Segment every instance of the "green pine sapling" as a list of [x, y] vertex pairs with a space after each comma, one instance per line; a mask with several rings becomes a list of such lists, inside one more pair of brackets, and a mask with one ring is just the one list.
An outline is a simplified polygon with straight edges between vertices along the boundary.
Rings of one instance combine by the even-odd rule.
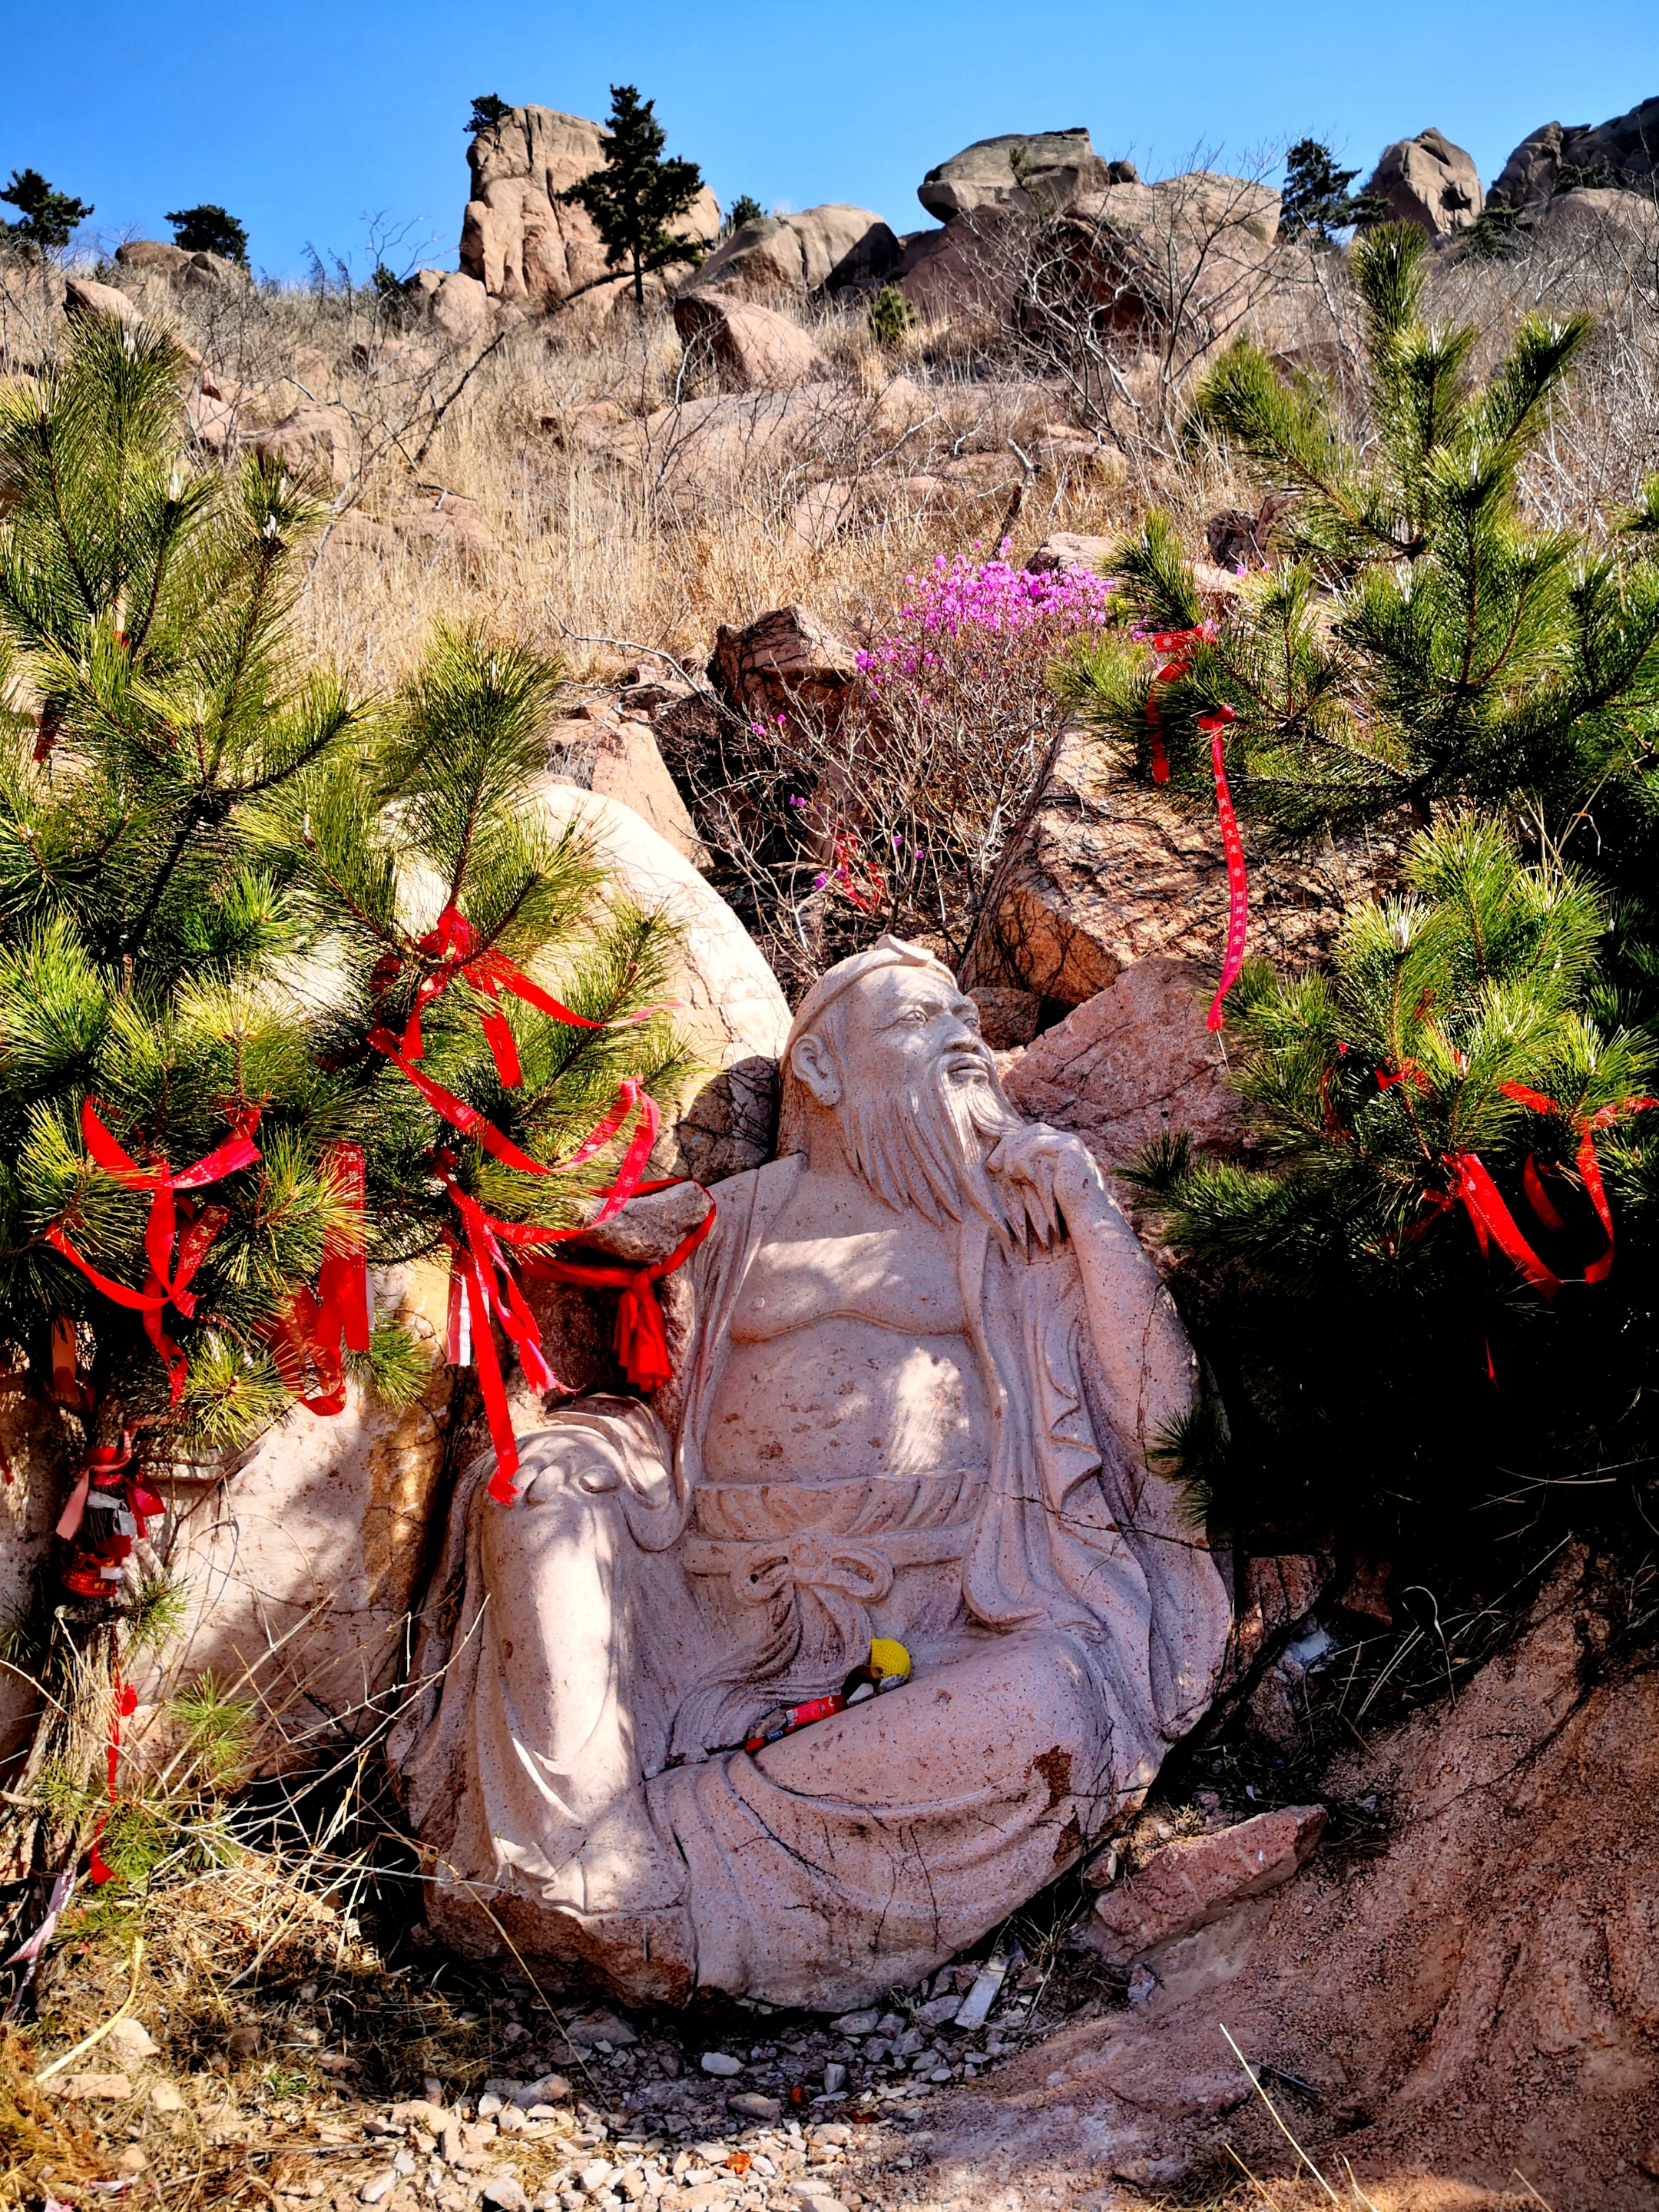
[[[1585, 853], [1596, 839], [1595, 811], [1654, 814], [1653, 744], [1659, 733], [1659, 567], [1644, 544], [1659, 520], [1659, 483], [1605, 549], [1567, 532], [1530, 532], [1520, 514], [1519, 474], [1590, 331], [1588, 317], [1528, 317], [1483, 386], [1468, 374], [1476, 332], [1428, 324], [1421, 313], [1426, 243], [1410, 226], [1388, 226], [1363, 236], [1351, 256], [1366, 331], [1364, 418], [1351, 435], [1340, 426], [1331, 394], [1316, 378], [1285, 378], [1257, 346], [1243, 342], [1225, 352], [1200, 384], [1187, 434], [1220, 439], [1271, 490], [1295, 495], [1275, 526], [1287, 556], [1273, 574], [1246, 586], [1236, 612], [1191, 653], [1184, 678], [1161, 688], [1161, 730], [1174, 788], [1200, 797], [1211, 790], [1209, 751], [1197, 720], [1223, 703], [1237, 710], [1226, 755], [1238, 809], [1291, 839], [1433, 816], [1437, 807], [1470, 803], [1529, 807]], [[1151, 774], [1150, 669], [1143, 655], [1109, 646], [1078, 656], [1073, 681], [1084, 713], [1134, 775]], [[1121, 571], [1143, 630], [1186, 629], [1203, 611], [1173, 530], [1156, 514], [1121, 555]]]
[[[1492, 1464], [1547, 1472], [1555, 1457], [1638, 1430], [1654, 1297], [1651, 1187], [1659, 1137], [1643, 1102], [1659, 1054], [1596, 971], [1608, 921], [1606, 901], [1583, 876], [1555, 865], [1526, 867], [1504, 829], [1461, 813], [1410, 840], [1404, 896], [1352, 911], [1334, 948], [1330, 971], [1278, 981], [1264, 963], [1247, 968], [1231, 1001], [1227, 1039], [1234, 1080], [1247, 1102], [1251, 1164], [1194, 1158], [1183, 1139], [1155, 1146], [1126, 1170], [1170, 1245], [1231, 1283], [1232, 1364], [1251, 1373], [1252, 1388], [1228, 1391], [1243, 1439], [1222, 1452], [1203, 1418], [1164, 1443], [1188, 1474], [1203, 1476], [1228, 1511], [1300, 1498], [1349, 1513]], [[1594, 1193], [1598, 1176], [1613, 1228], [1605, 1226]]]
[[[183, 452], [183, 354], [165, 335], [80, 317], [61, 363], [0, 396], [0, 677], [7, 705], [0, 755], [0, 1344], [26, 1366], [76, 1459], [129, 1453], [138, 1470], [240, 1443], [285, 1413], [296, 1382], [291, 1319], [331, 1254], [382, 1264], [440, 1252], [461, 1190], [499, 1217], [579, 1223], [646, 1108], [639, 1106], [585, 1170], [557, 1168], [613, 1100], [672, 1083], [684, 1064], [663, 1018], [634, 1018], [661, 994], [672, 933], [662, 921], [607, 900], [602, 870], [580, 836], [547, 829], [533, 802], [558, 667], [508, 643], [445, 631], [393, 699], [366, 702], [296, 653], [289, 620], [324, 509], [311, 489], [271, 462], [192, 470]], [[58, 1698], [36, 1740], [0, 1852], [11, 1873], [60, 1863], [75, 1834], [30, 1794], [32, 1776], [83, 1767], [98, 1749], [119, 1619], [142, 1603], [134, 1544], [106, 1544], [108, 1514], [60, 1561], [85, 1603], [45, 1594]], [[442, 906], [465, 918], [474, 951], [534, 964], [590, 1030], [507, 1002], [524, 1080], [506, 1087], [470, 990], [429, 935]], [[424, 1009], [425, 1069], [548, 1172], [506, 1169], [438, 1114], [368, 1033], [403, 1024], [434, 980], [453, 984]], [[383, 1322], [357, 1362], [368, 1386], [407, 1394], [426, 1380], [406, 1339]], [[342, 1396], [338, 1338], [305, 1345], [297, 1385], [325, 1402]], [[342, 1147], [361, 1152], [367, 1203], [355, 1205]], [[204, 1159], [216, 1170], [163, 1194], [161, 1185]]]

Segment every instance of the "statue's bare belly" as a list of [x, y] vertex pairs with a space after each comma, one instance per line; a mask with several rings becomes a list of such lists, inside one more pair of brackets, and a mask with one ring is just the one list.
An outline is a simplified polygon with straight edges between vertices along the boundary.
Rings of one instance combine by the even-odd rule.
[[717, 1389], [705, 1439], [704, 1474], [717, 1483], [799, 1481], [810, 1484], [847, 1478], [920, 1475], [985, 1468], [989, 1425], [984, 1393], [972, 1348], [961, 1334], [908, 1335], [875, 1322], [836, 1314], [763, 1342], [732, 1342]]

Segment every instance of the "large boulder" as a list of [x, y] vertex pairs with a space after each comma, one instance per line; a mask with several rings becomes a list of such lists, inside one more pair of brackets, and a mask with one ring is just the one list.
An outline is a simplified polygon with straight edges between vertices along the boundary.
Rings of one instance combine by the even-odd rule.
[[[1620, 188], [1581, 187], [1564, 191], [1528, 213], [1528, 221], [1534, 235], [1544, 241], [1594, 257], [1608, 258], [1627, 266], [1632, 253], [1650, 257], [1659, 239], [1659, 209], [1652, 192]], [[1651, 270], [1650, 258], [1643, 265]]]
[[643, 908], [664, 911], [681, 927], [681, 942], [669, 995], [676, 1002], [675, 1029], [696, 1060], [678, 1103], [672, 1135], [679, 1163], [659, 1171], [689, 1173], [707, 1182], [760, 1164], [770, 1157], [775, 1121], [775, 1064], [787, 1039], [791, 1013], [770, 967], [735, 915], [687, 859], [627, 805], [549, 775], [538, 785], [538, 801], [555, 830], [574, 821], [592, 835], [619, 890]]
[[884, 221], [870, 210], [840, 204], [830, 204], [781, 217], [762, 216], [739, 227], [702, 265], [694, 282], [699, 292], [714, 289], [741, 298], [763, 300], [779, 294], [823, 291], [829, 293], [882, 277], [896, 265], [901, 251], [899, 241]]
[[674, 326], [687, 350], [704, 358], [713, 368], [723, 390], [777, 390], [829, 380], [829, 362], [807, 333], [785, 316], [757, 304], [696, 289], [681, 294], [673, 303]]
[[1111, 182], [1108, 164], [1094, 152], [1086, 126], [1054, 131], [1006, 134], [975, 142], [929, 171], [918, 190], [918, 198], [927, 212], [945, 222], [983, 207], [1008, 208], [1030, 215], [1042, 202], [1053, 210], [1067, 206], [1081, 194], [1103, 190]]
[[139, 240], [125, 242], [115, 250], [115, 261], [125, 270], [141, 276], [155, 276], [166, 279], [177, 289], [187, 290], [246, 285], [249, 281], [247, 270], [228, 258], [204, 251], [191, 252], [177, 246], [159, 241]]
[[155, 274], [169, 277], [189, 264], [192, 257], [184, 249], [175, 245], [149, 240], [134, 240], [124, 243], [116, 248], [114, 259], [122, 269], [142, 274]]
[[1206, 1028], [1206, 1011], [1215, 985], [1212, 970], [1189, 961], [1154, 955], [1124, 968], [1114, 982], [1086, 1000], [1003, 1068], [1003, 1080], [1012, 1099], [1028, 1115], [1081, 1134], [1103, 1166], [1117, 1168], [1160, 1137], [1185, 1130], [1201, 1149], [1234, 1152], [1243, 1139], [1243, 1101], [1229, 1083], [1219, 1040]]
[[792, 605], [769, 612], [744, 629], [720, 624], [708, 672], [716, 687], [733, 709], [763, 721], [803, 710], [835, 711], [857, 672], [857, 647], [824, 620], [803, 606]]
[[145, 319], [137, 303], [120, 289], [88, 279], [70, 276], [64, 282], [64, 310], [70, 316], [86, 313], [112, 316], [130, 328], [137, 328]]
[[[464, 221], [459, 254], [463, 270], [483, 284], [492, 299], [524, 304], [533, 312], [548, 312], [588, 287], [595, 301], [607, 302], [630, 280], [607, 269], [605, 247], [586, 210], [562, 202], [558, 195], [604, 165], [601, 126], [587, 119], [532, 105], [516, 108], [474, 135], [469, 149], [471, 194]], [[672, 226], [677, 234], [703, 246], [712, 243], [720, 230], [720, 211], [712, 191], [704, 186], [690, 210]]]
[[1494, 208], [1507, 208], [1519, 211], [1545, 205], [1551, 198], [1559, 173], [1564, 125], [1552, 121], [1532, 132], [1510, 155], [1503, 170], [1486, 196], [1486, 204]]
[[458, 345], [479, 343], [492, 336], [497, 326], [497, 307], [483, 282], [465, 270], [446, 272], [422, 269], [410, 282], [411, 295], [425, 305], [434, 326], [444, 337]]
[[941, 228], [912, 234], [905, 241], [892, 281], [924, 319], [941, 321], [957, 316], [988, 313], [1000, 318], [1006, 314], [1017, 287], [1018, 241], [1022, 229], [1018, 211], [993, 204], [959, 216]]
[[253, 1706], [253, 1764], [267, 1772], [317, 1762], [332, 1746], [369, 1732], [394, 1704], [402, 1678], [407, 1613], [417, 1597], [440, 1492], [453, 1376], [439, 1361], [447, 1293], [447, 1273], [434, 1262], [374, 1278], [375, 1311], [396, 1318], [428, 1349], [431, 1375], [420, 1401], [401, 1410], [386, 1408], [354, 1382], [341, 1414], [321, 1418], [295, 1406], [246, 1453], [199, 1467], [153, 1468], [172, 1516], [161, 1533], [188, 1608], [179, 1633], [160, 1653], [130, 1666], [141, 1705], [132, 1734], [147, 1764], [163, 1761], [171, 1748], [165, 1703], [210, 1673], [222, 1691]]
[[1659, 171], [1659, 95], [1644, 100], [1623, 115], [1595, 125], [1567, 126], [1554, 121], [1538, 127], [1512, 152], [1487, 198], [1490, 204], [1519, 210], [1544, 207], [1558, 191], [1582, 185], [1595, 189], [1640, 188]]
[[239, 434], [238, 444], [264, 459], [278, 460], [289, 469], [325, 477], [337, 488], [349, 481], [353, 465], [354, 445], [350, 419], [342, 409], [303, 405], [274, 425], [250, 429]]
[[1235, 301], [1241, 280], [1251, 283], [1277, 240], [1281, 196], [1252, 179], [1198, 170], [1148, 184], [1115, 181], [1073, 196], [1034, 261], [1026, 248], [1030, 221], [1016, 205], [988, 204], [956, 217], [940, 231], [919, 234], [908, 241], [895, 280], [921, 313], [933, 319], [975, 313], [1040, 314], [1056, 286], [1066, 313], [1085, 301], [1107, 332], [1133, 337], [1179, 311], [1200, 316], [1218, 301]]
[[684, 799], [659, 751], [647, 715], [611, 710], [594, 719], [574, 719], [556, 726], [550, 734], [553, 747], [562, 744], [577, 761], [586, 760], [588, 769], [586, 788], [629, 808], [683, 857], [696, 866], [708, 857]]
[[1486, 199], [1472, 156], [1431, 128], [1386, 148], [1364, 191], [1386, 203], [1389, 220], [1413, 223], [1434, 238], [1448, 237], [1470, 227], [1480, 216]]
[[[1121, 781], [1103, 769], [1085, 733], [1076, 732], [1063, 748], [1054, 783], [1007, 874], [988, 945], [969, 982], [1021, 986], [1063, 1007], [1079, 1006], [1136, 963], [1162, 954], [1214, 974], [1226, 936], [1229, 893], [1222, 839], [1212, 812], [1188, 810], [1152, 788]], [[1397, 858], [1389, 841], [1373, 839], [1293, 858], [1261, 846], [1245, 825], [1250, 903], [1249, 949], [1288, 969], [1302, 968], [1326, 955], [1348, 903], [1391, 887]]]

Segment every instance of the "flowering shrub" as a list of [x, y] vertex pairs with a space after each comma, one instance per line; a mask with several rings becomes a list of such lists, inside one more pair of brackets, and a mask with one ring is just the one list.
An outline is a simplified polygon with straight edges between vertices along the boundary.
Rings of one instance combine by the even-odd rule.
[[951, 665], [961, 656], [992, 659], [1005, 651], [1009, 634], [1034, 635], [1046, 655], [1073, 631], [1097, 629], [1107, 619], [1114, 583], [1080, 566], [1039, 574], [1012, 568], [1002, 558], [975, 563], [959, 553], [951, 563], [938, 555], [932, 573], [905, 580], [914, 589], [914, 603], [901, 608], [899, 630], [857, 658], [872, 686]]
[[825, 910], [819, 933], [836, 954], [884, 927], [927, 938], [971, 981], [975, 947], [994, 903], [1001, 866], [1051, 776], [1066, 711], [1048, 678], [1051, 664], [1072, 641], [1097, 634], [1114, 614], [1114, 584], [1080, 566], [1036, 574], [1009, 565], [1006, 543], [993, 559], [938, 556], [932, 569], [906, 579], [910, 592], [891, 632], [858, 657], [863, 679], [838, 730], [824, 733], [816, 793], [803, 818], [816, 827], [821, 860], [811, 889]]
[[890, 930], [929, 942], [971, 982], [977, 944], [999, 899], [1000, 874], [1051, 775], [1067, 712], [1048, 675], [1070, 645], [1091, 641], [1118, 611], [1115, 586], [1082, 567], [1036, 574], [1011, 566], [1006, 544], [988, 559], [979, 546], [912, 576], [891, 629], [858, 656], [859, 677], [837, 713], [811, 707], [747, 722], [742, 756], [696, 791], [699, 825], [721, 855], [721, 878], [781, 975], [801, 988], [824, 966]]

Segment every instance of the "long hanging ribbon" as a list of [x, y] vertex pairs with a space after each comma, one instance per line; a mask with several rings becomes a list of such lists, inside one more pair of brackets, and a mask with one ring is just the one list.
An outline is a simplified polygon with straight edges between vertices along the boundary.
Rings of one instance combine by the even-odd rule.
[[[446, 1350], [452, 1364], [460, 1362], [459, 1323], [465, 1301], [486, 1415], [498, 1461], [489, 1493], [504, 1505], [514, 1502], [519, 1461], [490, 1324], [493, 1316], [515, 1347], [528, 1382], [538, 1391], [559, 1387], [542, 1353], [539, 1329], [501, 1247], [529, 1250], [590, 1234], [641, 1190], [665, 1187], [641, 1181], [658, 1133], [660, 1121], [655, 1102], [628, 1078], [622, 1112], [606, 1117], [613, 1132], [627, 1110], [637, 1103], [641, 1117], [617, 1175], [601, 1194], [601, 1208], [590, 1222], [562, 1229], [504, 1221], [490, 1215], [457, 1184], [441, 1160], [438, 1170], [463, 1221], [464, 1238], [444, 1232], [453, 1257]], [[606, 1139], [595, 1131], [563, 1167], [590, 1156]]]
[[362, 1146], [342, 1143], [331, 1147], [325, 1161], [325, 1173], [355, 1217], [349, 1227], [331, 1232], [325, 1240], [319, 1280], [320, 1330], [331, 1344], [358, 1354], [368, 1352], [371, 1338], [367, 1270], [366, 1159]]
[[1210, 738], [1218, 812], [1221, 826], [1229, 884], [1229, 916], [1227, 937], [1220, 982], [1206, 1015], [1206, 1028], [1212, 1032], [1220, 1030], [1223, 1022], [1223, 1001], [1243, 968], [1248, 926], [1248, 883], [1243, 849], [1224, 769], [1224, 738], [1226, 726], [1237, 720], [1236, 709], [1224, 704], [1200, 720], [1199, 726]]
[[[135, 1687], [124, 1680], [117, 1670], [112, 1676], [112, 1710], [106, 1747], [106, 1783], [108, 1801], [112, 1808], [118, 1802], [118, 1772], [121, 1739], [121, 1721], [134, 1713], [138, 1701]], [[115, 1877], [114, 1871], [103, 1858], [100, 1843], [110, 1815], [104, 1812], [97, 1820], [89, 1845], [88, 1879], [96, 1887]]]
[[1552, 1302], [1561, 1286], [1560, 1279], [1530, 1247], [1482, 1162], [1473, 1152], [1460, 1152], [1442, 1156], [1454, 1179], [1454, 1194], [1466, 1206], [1483, 1256], [1493, 1243], [1547, 1300]]
[[[461, 1234], [442, 1232], [452, 1255], [445, 1350], [450, 1364], [460, 1364], [465, 1316], [497, 1462], [489, 1493], [504, 1505], [514, 1502], [519, 1460], [491, 1323], [498, 1322], [532, 1389], [559, 1388], [542, 1351], [539, 1328], [502, 1247], [527, 1251], [588, 1233], [614, 1215], [637, 1192], [659, 1131], [659, 1109], [633, 1079], [623, 1079], [612, 1107], [572, 1154], [560, 1162], [538, 1163], [501, 1133], [484, 1115], [427, 1076], [416, 1064], [423, 1055], [421, 1015], [459, 977], [487, 1002], [482, 1021], [500, 1081], [508, 1090], [523, 1086], [522, 1067], [500, 999], [506, 991], [563, 1024], [592, 1030], [640, 1023], [662, 1009], [649, 1006], [612, 1025], [577, 1015], [495, 950], [476, 953], [473, 929], [451, 902], [416, 948], [441, 962], [421, 982], [401, 1037], [380, 1023], [368, 1030], [366, 1042], [392, 1062], [440, 1116], [497, 1159], [521, 1172], [541, 1175], [583, 1164], [611, 1139], [636, 1108], [639, 1120], [616, 1178], [601, 1192], [599, 1212], [580, 1228], [554, 1229], [495, 1218], [454, 1181], [447, 1155], [436, 1156], [436, 1168], [460, 1218]], [[649, 1285], [634, 1293], [626, 1338], [633, 1357], [624, 1370], [636, 1381], [648, 1374], [653, 1389], [666, 1379], [666, 1349], [653, 1297], [649, 1300], [657, 1328], [640, 1305]], [[400, 972], [398, 957], [388, 953], [378, 964], [372, 985], [382, 994]], [[314, 1345], [309, 1356], [319, 1376], [331, 1381], [338, 1365], [319, 1364]]]

